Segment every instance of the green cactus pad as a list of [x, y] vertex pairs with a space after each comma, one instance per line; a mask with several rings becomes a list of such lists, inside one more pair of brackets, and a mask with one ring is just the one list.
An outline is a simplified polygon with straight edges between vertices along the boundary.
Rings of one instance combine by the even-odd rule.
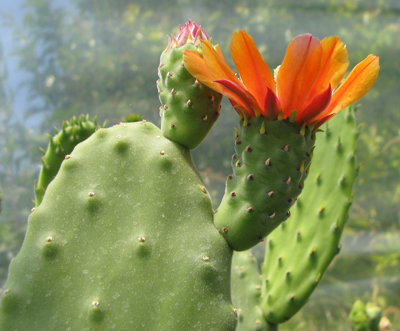
[[94, 133], [98, 126], [95, 117], [94, 122], [89, 121], [89, 116], [84, 116], [82, 115], [78, 118], [74, 117], [69, 121], [64, 122], [62, 125], [62, 130], [53, 137], [49, 136], [49, 144], [46, 152], [43, 150], [42, 164], [39, 178], [34, 187], [35, 195], [35, 207], [38, 207], [42, 201], [46, 188], [56, 175], [66, 155], [70, 154], [77, 144], [85, 140]]
[[307, 183], [304, 190], [296, 204], [291, 210], [292, 214], [290, 221], [284, 223], [272, 232], [267, 240], [265, 259], [263, 266], [263, 278], [261, 306], [267, 320], [274, 324], [282, 323], [292, 317], [307, 301], [309, 297], [316, 287], [326, 269], [340, 249], [339, 242], [347, 217], [348, 211], [352, 202], [353, 186], [356, 177], [355, 158], [355, 152], [356, 140], [359, 133], [355, 128], [355, 119], [352, 112], [343, 111], [322, 127], [323, 133], [317, 133], [316, 147]]
[[310, 130], [306, 127], [301, 128], [295, 123], [285, 120], [270, 121], [262, 117], [254, 117], [247, 122], [241, 121], [235, 145], [236, 152], [232, 158], [233, 175], [228, 176], [224, 197], [215, 216], [215, 225], [235, 251], [242, 251], [254, 246], [282, 222], [290, 216], [289, 209], [293, 204], [297, 197], [301, 193], [304, 181], [307, 176], [307, 168], [311, 161], [312, 148], [314, 144]]
[[189, 150], [163, 137], [159, 129], [147, 122], [135, 122], [99, 130], [73, 150], [69, 158], [64, 160], [56, 177], [49, 185], [42, 203], [30, 216], [26, 237], [20, 253], [11, 263], [7, 285], [0, 302], [0, 330], [195, 330], [234, 331], [237, 320], [230, 299], [230, 272], [232, 252], [225, 240], [213, 226], [213, 214], [210, 198], [192, 162]]
[[160, 100], [162, 105], [160, 108], [161, 122], [161, 129], [165, 137], [186, 147], [192, 150], [198, 146], [203, 140], [210, 130], [219, 116], [222, 98], [222, 95], [197, 81], [187, 70], [183, 64], [183, 50], [197, 50], [197, 47], [191, 44], [187, 44], [178, 48], [172, 48], [162, 54], [158, 71], [159, 79], [157, 82]]
[[232, 263], [232, 273], [231, 277], [232, 295], [232, 300], [234, 305], [237, 310], [238, 320], [236, 331], [257, 331], [274, 330], [272, 329], [266, 329], [269, 327], [263, 316], [260, 306], [259, 298], [261, 295], [261, 282], [262, 280], [258, 264], [256, 260], [250, 251], [234, 252]]

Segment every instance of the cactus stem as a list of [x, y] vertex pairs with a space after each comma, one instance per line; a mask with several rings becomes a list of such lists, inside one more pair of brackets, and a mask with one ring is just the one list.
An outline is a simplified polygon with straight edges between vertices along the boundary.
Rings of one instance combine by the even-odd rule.
[[266, 166], [271, 166], [271, 157], [267, 159], [264, 163]]
[[94, 196], [94, 192], [89, 192], [88, 195], [89, 197], [93, 197]]
[[145, 237], [141, 236], [138, 238], [138, 240], [139, 242], [144, 243], [145, 241]]

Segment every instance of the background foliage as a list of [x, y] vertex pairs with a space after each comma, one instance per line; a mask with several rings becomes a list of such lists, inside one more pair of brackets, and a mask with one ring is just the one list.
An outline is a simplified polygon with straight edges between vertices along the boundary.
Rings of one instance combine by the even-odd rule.
[[[400, 266], [400, 222], [400, 113], [398, 107], [400, 99], [400, 3], [396, 0], [260, 0], [202, 1], [175, 0], [171, 1], [151, 0], [142, 1], [120, 0], [24, 0], [24, 19], [20, 24], [8, 15], [2, 22], [13, 29], [13, 53], [7, 55], [18, 61], [20, 70], [24, 72], [23, 86], [28, 92], [24, 120], [17, 121], [12, 103], [20, 91], [10, 91], [4, 56], [0, 59], [0, 182], [3, 198], [0, 220], [0, 286], [4, 283], [9, 261], [18, 251], [23, 239], [27, 216], [32, 206], [33, 180], [37, 175], [41, 154], [36, 146], [46, 147], [47, 139], [41, 132], [54, 133], [53, 125], [59, 127], [62, 121], [81, 114], [99, 115], [100, 123], [107, 118], [109, 124], [117, 123], [126, 116], [134, 113], [158, 124], [157, 69], [160, 54], [166, 45], [166, 35], [174, 33], [187, 17], [203, 25], [216, 43], [220, 44], [228, 62], [230, 37], [233, 30], [245, 29], [253, 37], [270, 68], [275, 68], [282, 60], [288, 43], [296, 35], [309, 32], [321, 39], [330, 35], [338, 35], [347, 45], [352, 67], [371, 53], [380, 55], [381, 67], [380, 77], [368, 95], [361, 100], [362, 106], [358, 113], [359, 122], [365, 124], [359, 141], [358, 158], [362, 163], [361, 172], [356, 185], [356, 195], [344, 239], [342, 252], [332, 265], [306, 307], [292, 320], [284, 324], [281, 330], [348, 330], [347, 316], [356, 298], [379, 303], [396, 328], [400, 328]], [[225, 177], [230, 173], [230, 157], [233, 152], [233, 138], [237, 115], [224, 100], [222, 115], [206, 140], [193, 154], [216, 205], [223, 194]], [[40, 119], [40, 125], [33, 127], [29, 124], [32, 117]]]

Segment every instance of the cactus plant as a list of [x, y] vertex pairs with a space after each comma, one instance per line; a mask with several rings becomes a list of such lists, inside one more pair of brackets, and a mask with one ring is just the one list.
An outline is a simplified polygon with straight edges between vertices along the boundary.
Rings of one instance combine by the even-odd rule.
[[[35, 193], [35, 207], [39, 206], [43, 198], [46, 188], [56, 175], [65, 156], [71, 153], [74, 147], [79, 143], [85, 140], [99, 128], [96, 118], [94, 118], [94, 122], [89, 121], [89, 116], [81, 116], [78, 118], [75, 117], [68, 121], [62, 123], [62, 130], [59, 132], [56, 128], [56, 135], [53, 137], [49, 134], [49, 143], [47, 151], [41, 150], [43, 154], [42, 159], [42, 164], [39, 178], [34, 187]], [[106, 123], [105, 122], [103, 126], [104, 128]]]
[[[162, 124], [160, 130], [149, 122], [122, 123], [107, 129], [100, 129], [79, 143], [75, 140], [69, 147], [76, 147], [65, 156], [54, 180], [47, 180], [43, 200], [31, 213], [26, 236], [21, 250], [10, 266], [9, 277], [0, 302], [0, 330], [108, 330], [236, 330], [237, 310], [231, 303], [231, 263], [233, 250], [245, 250], [255, 245], [289, 217], [288, 210], [302, 190], [312, 157], [317, 128], [368, 90], [377, 76], [378, 59], [370, 55], [332, 96], [331, 90], [337, 86], [347, 65], [345, 53], [341, 66], [334, 62], [343, 45], [335, 39], [329, 41], [332, 58], [323, 49], [325, 43], [307, 35], [298, 37], [291, 43], [278, 75], [277, 86], [250, 37], [243, 32], [234, 35], [234, 45], [249, 47], [243, 54], [256, 60], [248, 65], [236, 61], [244, 83], [237, 78], [225, 62], [219, 46], [211, 44], [207, 34], [191, 20], [173, 36], [161, 57], [158, 86], [160, 94]], [[218, 117], [222, 94], [227, 95], [240, 116], [240, 130], [236, 137], [236, 158], [233, 162], [234, 174], [228, 178], [226, 194], [218, 211], [213, 211], [209, 195], [192, 161], [190, 150], [196, 148], [207, 134]], [[257, 326], [277, 330], [275, 320], [269, 321], [265, 309], [265, 282], [258, 288], [253, 274], [242, 278], [254, 291], [248, 302], [253, 305], [260, 291], [264, 295], [255, 315]], [[292, 69], [303, 84], [295, 84], [290, 73], [290, 60], [294, 53], [301, 56]], [[234, 47], [234, 59], [244, 58]], [[243, 261], [255, 271], [254, 261]], [[314, 51], [302, 47], [311, 41]], [[333, 153], [331, 158], [338, 162], [337, 154]], [[307, 103], [303, 108], [295, 102]]]

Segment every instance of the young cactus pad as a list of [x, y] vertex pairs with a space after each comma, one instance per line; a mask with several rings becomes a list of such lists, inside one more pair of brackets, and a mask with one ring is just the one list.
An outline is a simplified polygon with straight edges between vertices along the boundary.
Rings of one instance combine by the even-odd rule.
[[324, 132], [317, 133], [316, 148], [307, 183], [295, 206], [291, 209], [292, 215], [290, 219], [272, 232], [267, 239], [266, 246], [265, 260], [263, 266], [263, 276], [261, 306], [266, 319], [270, 322], [275, 324], [282, 323], [292, 317], [306, 302], [318, 284], [326, 269], [340, 249], [339, 242], [347, 218], [347, 214], [352, 202], [353, 186], [357, 173], [355, 165], [355, 148], [359, 131], [355, 130], [355, 120], [353, 112], [349, 109], [337, 115], [327, 124], [322, 127]]
[[257, 244], [275, 228], [290, 216], [289, 210], [302, 190], [307, 174], [307, 169], [311, 161], [312, 148], [315, 143], [309, 128], [299, 126], [289, 120], [279, 120], [271, 121], [263, 117], [254, 117], [247, 120], [240, 120], [240, 127], [235, 144], [236, 152], [232, 158], [233, 175], [228, 176], [224, 197], [215, 216], [215, 224], [217, 228], [225, 237], [234, 250], [239, 251], [248, 249]]
[[219, 116], [222, 98], [222, 95], [199, 82], [189, 73], [183, 64], [183, 52], [186, 50], [197, 50], [197, 47], [190, 43], [178, 48], [171, 48], [162, 54], [158, 73], [159, 77], [157, 84], [161, 103], [160, 114], [162, 119], [161, 128], [164, 136], [190, 149], [194, 149], [201, 143], [212, 127]]
[[42, 164], [39, 178], [34, 188], [35, 192], [35, 207], [39, 206], [43, 198], [46, 188], [56, 175], [65, 156], [71, 153], [75, 146], [86, 139], [95, 132], [95, 130], [99, 128], [95, 117], [93, 122], [89, 121], [89, 116], [84, 116], [82, 115], [78, 118], [74, 117], [69, 121], [63, 122], [61, 131], [59, 133], [56, 128], [57, 134], [53, 137], [49, 135], [49, 143], [46, 153], [42, 148], [43, 155], [42, 160]]
[[118, 125], [108, 129], [100, 129], [77, 147], [63, 162], [57, 176], [49, 185], [42, 203], [30, 216], [26, 237], [20, 252], [11, 264], [7, 283], [0, 302], [0, 330], [165, 330], [196, 330], [233, 331], [236, 325], [236, 316], [230, 300], [230, 272], [232, 252], [225, 240], [213, 226], [213, 214], [210, 198], [194, 166], [188, 149], [163, 137], [159, 129], [149, 122], [138, 122]]

